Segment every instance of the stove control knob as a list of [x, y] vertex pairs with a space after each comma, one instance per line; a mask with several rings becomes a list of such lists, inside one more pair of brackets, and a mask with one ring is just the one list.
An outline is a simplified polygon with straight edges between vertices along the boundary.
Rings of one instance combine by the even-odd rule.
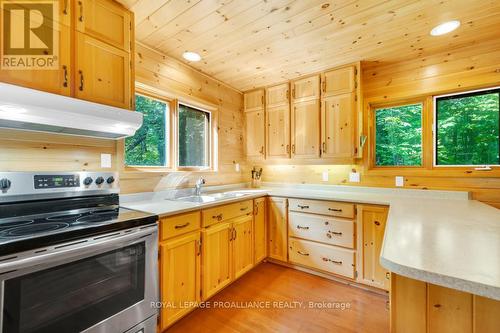
[[109, 176], [111, 177], [108, 177], [106, 181], [108, 184], [112, 184], [115, 180], [113, 176]]
[[101, 185], [104, 181], [104, 178], [102, 177], [98, 177], [95, 181], [97, 185]]
[[0, 180], [0, 189], [2, 190], [6, 190], [10, 188], [11, 186], [11, 181], [9, 179], [5, 178], [4, 178]]
[[85, 186], [88, 186], [92, 184], [93, 180], [91, 177], [86, 177], [83, 182]]

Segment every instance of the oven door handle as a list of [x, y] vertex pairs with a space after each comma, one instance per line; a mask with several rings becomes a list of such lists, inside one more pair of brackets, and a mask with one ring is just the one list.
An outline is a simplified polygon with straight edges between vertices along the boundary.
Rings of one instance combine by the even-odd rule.
[[127, 246], [132, 244], [139, 240], [143, 239], [149, 235], [153, 236], [154, 241], [157, 237], [157, 227], [155, 223], [155, 226], [138, 228], [138, 230], [134, 232], [121, 231], [85, 239], [79, 240], [65, 244], [60, 244], [52, 246], [46, 251], [43, 249], [35, 250], [40, 254], [33, 254], [32, 250], [30, 255], [25, 257], [15, 257], [8, 261], [0, 262], [0, 274], [28, 267], [39, 265], [46, 265], [53, 262], [71, 258], [77, 256], [97, 254], [101, 253], [106, 250], [119, 247], [119, 245], [128, 242]]

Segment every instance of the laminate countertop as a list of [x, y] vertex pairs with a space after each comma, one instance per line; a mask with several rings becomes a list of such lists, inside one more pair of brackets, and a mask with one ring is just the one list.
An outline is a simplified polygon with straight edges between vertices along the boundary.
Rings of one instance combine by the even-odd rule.
[[175, 201], [172, 191], [126, 195], [121, 195], [121, 205], [127, 208], [136, 209], [163, 216], [168, 216], [228, 203], [270, 195], [283, 197], [339, 201], [390, 206], [380, 259], [382, 266], [394, 273], [415, 279], [495, 299], [500, 301], [500, 210], [475, 200], [470, 200], [467, 192], [395, 189], [324, 185], [282, 185], [270, 183], [259, 189], [220, 187], [217, 191], [228, 191], [245, 194], [239, 197], [202, 204]]

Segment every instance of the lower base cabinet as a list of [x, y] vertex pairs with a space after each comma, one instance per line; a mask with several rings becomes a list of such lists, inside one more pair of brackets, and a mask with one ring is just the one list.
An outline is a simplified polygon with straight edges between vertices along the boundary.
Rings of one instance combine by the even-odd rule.
[[160, 332], [195, 308], [195, 304], [200, 301], [200, 278], [201, 274], [200, 265], [201, 250], [200, 245], [200, 232], [197, 231], [192, 233], [174, 238], [160, 243], [160, 280], [161, 300], [164, 305], [161, 310], [160, 317]]
[[464, 292], [419, 281], [392, 273], [391, 286], [391, 333], [498, 333], [500, 328], [500, 301], [494, 300]]
[[235, 280], [250, 270], [254, 265], [254, 255], [253, 251], [254, 247], [253, 240], [253, 215], [247, 215], [240, 218], [235, 219], [233, 223], [234, 232], [232, 248], [233, 256], [233, 277]]
[[259, 263], [267, 257], [267, 239], [266, 206], [266, 197], [260, 198], [254, 200], [254, 264]]
[[273, 259], [284, 262], [288, 261], [287, 255], [288, 251], [288, 247], [287, 242], [288, 238], [287, 225], [287, 212], [288, 202], [286, 198], [274, 197], [269, 197], [267, 204], [268, 244], [268, 256]]

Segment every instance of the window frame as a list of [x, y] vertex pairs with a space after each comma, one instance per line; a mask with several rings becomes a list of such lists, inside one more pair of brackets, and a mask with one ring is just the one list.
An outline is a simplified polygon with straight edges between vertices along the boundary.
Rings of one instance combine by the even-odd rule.
[[[135, 171], [139, 171], [172, 170], [172, 153], [174, 148], [171, 137], [173, 128], [172, 123], [174, 110], [173, 109], [174, 105], [172, 100], [153, 94], [147, 92], [143, 90], [136, 90], [133, 95], [134, 103], [135, 107], [135, 101], [136, 95], [138, 95], [159, 101], [166, 104], [169, 108], [168, 113], [165, 118], [168, 123], [166, 126], [167, 133], [166, 134], [166, 140], [168, 140], [168, 151], [166, 151], [166, 164], [163, 166], [131, 165], [126, 164], [126, 154], [125, 139], [122, 140], [123, 150], [123, 160], [122, 165], [126, 170]], [[167, 145], [165, 145], [165, 150], [167, 150]]]
[[[214, 148], [213, 140], [214, 142], [213, 119], [213, 112], [207, 108], [201, 107], [196, 104], [187, 102], [183, 100], [176, 100], [175, 109], [175, 115], [174, 119], [175, 123], [174, 125], [175, 129], [174, 137], [175, 149], [175, 169], [181, 171], [207, 171], [214, 170], [214, 166], [213, 162], [214, 156], [213, 152]], [[205, 125], [208, 136], [206, 142], [205, 151], [207, 156], [208, 162], [208, 166], [179, 166], [179, 151], [180, 153], [179, 144], [179, 110], [181, 104], [188, 107], [204, 112], [208, 114], [208, 124]]]
[[[392, 102], [380, 103], [369, 103], [369, 130], [368, 169], [371, 170], [383, 170], [387, 171], [394, 170], [421, 170], [425, 169], [427, 165], [426, 142], [428, 134], [426, 130], [427, 116], [428, 103], [426, 98], [415, 98], [411, 99], [405, 99]], [[417, 166], [400, 165], [382, 166], [376, 165], [376, 111], [380, 109], [387, 108], [410, 105], [414, 105], [419, 103], [422, 107], [421, 116], [421, 164]]]
[[[500, 162], [497, 164], [468, 165], [442, 165], [437, 164], [437, 159], [438, 151], [437, 147], [438, 137], [438, 130], [437, 103], [437, 99], [440, 98], [452, 96], [462, 96], [473, 95], [476, 93], [484, 91], [491, 91], [498, 90], [500, 95], [500, 86], [491, 87], [479, 89], [454, 92], [440, 95], [436, 95], [432, 96], [433, 104], [433, 120], [432, 129], [433, 133], [432, 152], [433, 158], [432, 163], [432, 167], [440, 169], [447, 168], [461, 168], [474, 169], [482, 167], [500, 167]], [[500, 127], [500, 119], [499, 121], [499, 129]]]

